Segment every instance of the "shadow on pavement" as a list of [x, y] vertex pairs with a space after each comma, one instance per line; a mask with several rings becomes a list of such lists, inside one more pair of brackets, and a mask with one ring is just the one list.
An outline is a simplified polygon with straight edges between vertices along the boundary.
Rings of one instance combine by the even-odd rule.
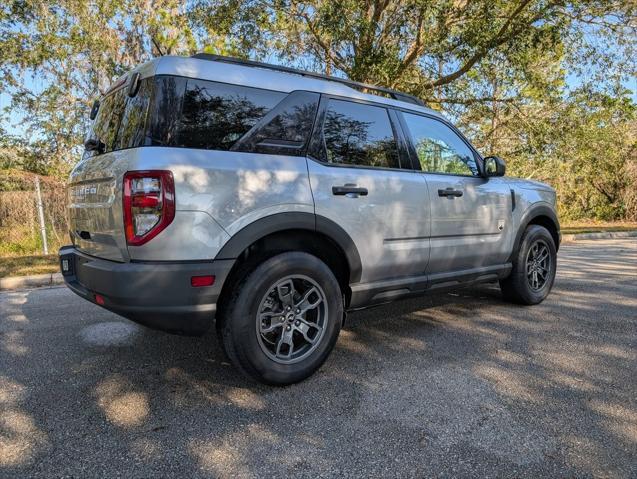
[[560, 251], [559, 272], [554, 291], [545, 303], [531, 308], [504, 304], [496, 285], [403, 301], [350, 315], [335, 350], [319, 373], [302, 383], [286, 388], [266, 388], [243, 378], [225, 361], [213, 333], [201, 338], [176, 337], [144, 329], [58, 289], [3, 293], [0, 330], [0, 475], [28, 476], [95, 475], [147, 476], [151, 475], [216, 476], [293, 474], [301, 476], [380, 475], [597, 475], [625, 477], [637, 475], [637, 394], [634, 377], [637, 372], [637, 247], [628, 241], [594, 242], [565, 247]]

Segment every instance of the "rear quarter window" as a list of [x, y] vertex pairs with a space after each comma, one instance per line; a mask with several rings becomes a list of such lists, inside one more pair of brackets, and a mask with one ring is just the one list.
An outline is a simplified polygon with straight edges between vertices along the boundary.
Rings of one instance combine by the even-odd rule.
[[230, 149], [236, 151], [257, 152], [288, 155], [303, 155], [311, 133], [320, 98], [320, 94], [304, 91], [296, 91], [291, 93], [264, 117]]
[[188, 80], [184, 94], [177, 146], [221, 150], [228, 150], [277, 104], [287, 96], [285, 93], [199, 80]]

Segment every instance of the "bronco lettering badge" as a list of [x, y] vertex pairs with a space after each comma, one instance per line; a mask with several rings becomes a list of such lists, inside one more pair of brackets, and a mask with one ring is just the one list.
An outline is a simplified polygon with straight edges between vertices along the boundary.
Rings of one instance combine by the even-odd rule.
[[83, 185], [81, 186], [75, 187], [71, 189], [71, 195], [76, 198], [79, 199], [83, 198], [87, 195], [92, 194], [97, 194], [97, 186], [93, 185]]

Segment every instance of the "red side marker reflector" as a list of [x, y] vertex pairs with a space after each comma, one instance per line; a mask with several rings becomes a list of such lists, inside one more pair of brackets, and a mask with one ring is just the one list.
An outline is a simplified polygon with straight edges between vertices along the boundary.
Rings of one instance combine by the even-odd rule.
[[196, 287], [201, 287], [214, 285], [215, 277], [214, 275], [207, 275], [205, 276], [195, 276], [191, 277], [191, 286]]
[[96, 294], [95, 295], [95, 302], [100, 305], [104, 305], [105, 303], [104, 297], [102, 295]]

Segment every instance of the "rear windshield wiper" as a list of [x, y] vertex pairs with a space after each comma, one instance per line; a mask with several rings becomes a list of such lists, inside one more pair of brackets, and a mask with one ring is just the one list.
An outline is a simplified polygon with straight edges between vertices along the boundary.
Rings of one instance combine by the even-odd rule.
[[100, 106], [100, 102], [99, 100], [95, 100], [92, 106], [89, 116], [90, 120], [95, 120], [96, 117]]
[[104, 153], [106, 145], [98, 138], [90, 138], [85, 141], [84, 145], [86, 151], [95, 151], [99, 154]]

